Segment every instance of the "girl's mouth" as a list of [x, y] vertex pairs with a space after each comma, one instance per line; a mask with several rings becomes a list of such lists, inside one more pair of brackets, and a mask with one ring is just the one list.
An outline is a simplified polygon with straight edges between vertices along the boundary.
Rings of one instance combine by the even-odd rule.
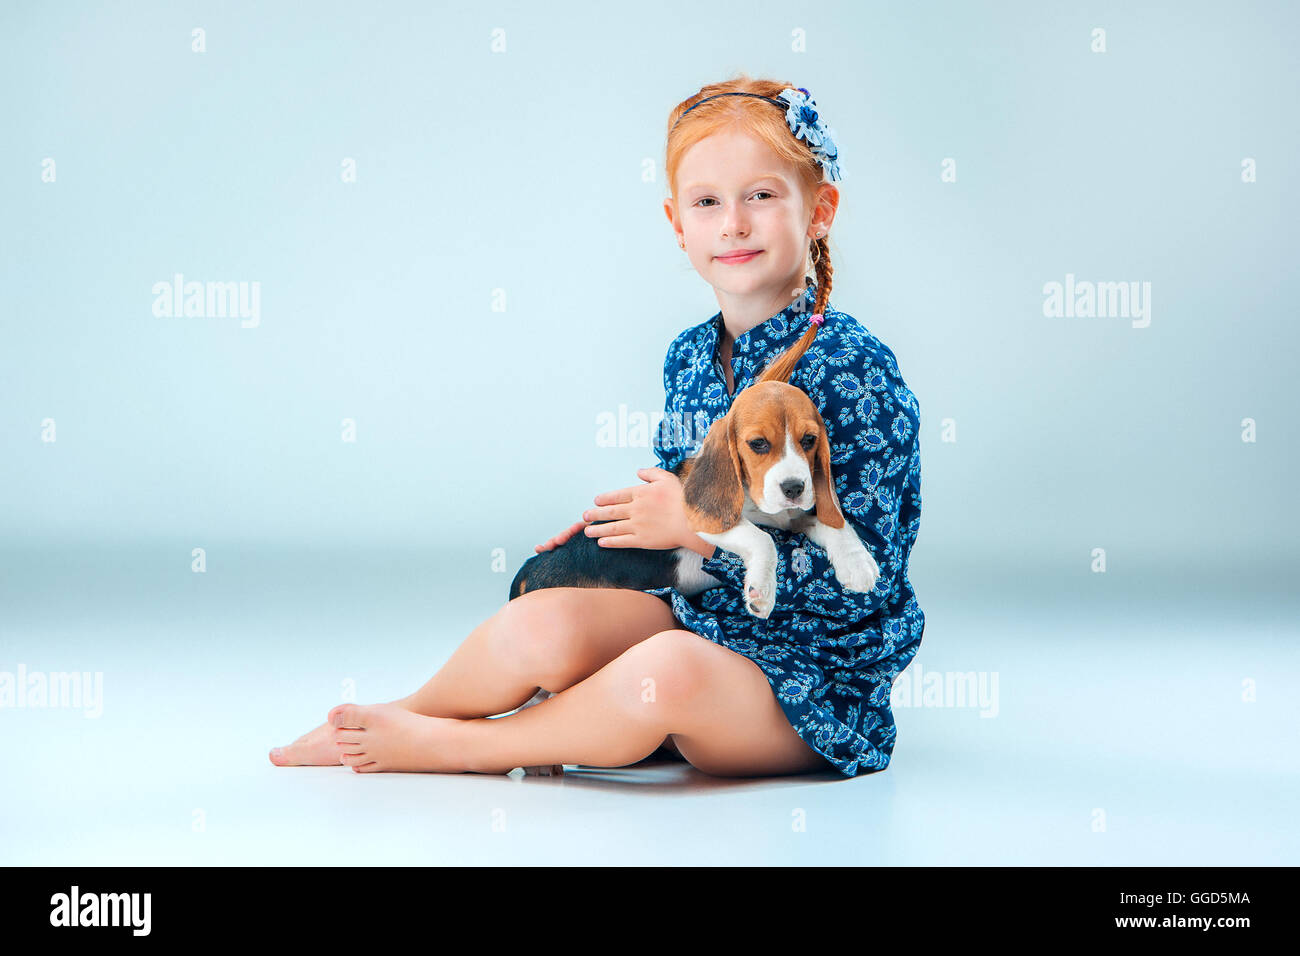
[[747, 262], [753, 259], [763, 251], [761, 250], [757, 250], [750, 252], [737, 255], [715, 257], [720, 262], [730, 264], [737, 264]]

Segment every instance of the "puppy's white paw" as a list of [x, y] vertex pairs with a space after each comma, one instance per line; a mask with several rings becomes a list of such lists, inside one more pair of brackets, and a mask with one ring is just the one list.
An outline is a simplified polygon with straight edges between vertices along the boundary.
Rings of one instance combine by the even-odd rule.
[[745, 590], [746, 608], [751, 615], [765, 620], [770, 614], [774, 606], [776, 590], [775, 571], [769, 571], [765, 574], [761, 573], [749, 573], [745, 579]]
[[873, 589], [879, 576], [879, 567], [870, 552], [863, 546], [849, 549], [847, 553], [835, 555], [833, 563], [836, 577], [846, 589], [865, 593]]

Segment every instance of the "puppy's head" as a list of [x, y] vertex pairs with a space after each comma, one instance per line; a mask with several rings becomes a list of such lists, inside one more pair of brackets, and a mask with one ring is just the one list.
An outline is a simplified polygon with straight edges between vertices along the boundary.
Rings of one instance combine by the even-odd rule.
[[712, 425], [683, 487], [689, 524], [695, 529], [718, 534], [738, 524], [746, 494], [758, 510], [772, 515], [788, 509], [808, 510], [813, 507], [818, 518], [833, 529], [844, 526], [831, 476], [826, 426], [813, 403], [801, 389], [778, 381], [759, 382], [739, 392], [728, 414]]

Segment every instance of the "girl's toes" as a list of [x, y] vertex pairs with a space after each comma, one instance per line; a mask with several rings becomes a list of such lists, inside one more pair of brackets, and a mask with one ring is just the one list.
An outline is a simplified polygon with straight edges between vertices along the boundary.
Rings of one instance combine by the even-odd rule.
[[364, 726], [362, 722], [362, 708], [354, 704], [340, 704], [329, 711], [327, 719], [330, 724], [336, 727], [355, 728], [360, 728]]
[[350, 767], [373, 762], [372, 758], [365, 754], [357, 753], [340, 753], [340, 762], [344, 765]]
[[269, 758], [273, 765], [283, 767], [310, 765], [316, 755], [300, 741], [295, 743], [279, 747], [272, 748], [269, 753]]
[[380, 766], [378, 762], [371, 762], [367, 764], [356, 765], [352, 768], [354, 772], [361, 773], [371, 773], [380, 771]]

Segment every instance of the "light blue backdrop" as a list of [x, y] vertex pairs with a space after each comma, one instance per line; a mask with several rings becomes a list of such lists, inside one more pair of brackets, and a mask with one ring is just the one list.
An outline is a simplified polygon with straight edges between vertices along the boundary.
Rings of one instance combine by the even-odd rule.
[[[683, 819], [664, 802], [607, 817], [598, 798], [542, 851], [559, 860], [577, 829], [630, 862], [641, 845], [669, 858], [857, 862], [1297, 862], [1294, 814], [1268, 795], [1295, 785], [1297, 358], [1297, 13], [1293, 4], [792, 3], [704, 4], [23, 3], [0, 2], [0, 668], [103, 671], [102, 720], [34, 711], [1, 713], [24, 786], [4, 789], [7, 862], [291, 862], [337, 855], [331, 800], [288, 790], [264, 753], [318, 724], [348, 686], [363, 703], [409, 694], [493, 610], [531, 547], [574, 521], [597, 493], [639, 483], [634, 470], [655, 460], [644, 436], [603, 448], [599, 416], [661, 411], [663, 354], [674, 335], [718, 311], [713, 292], [691, 269], [662, 212], [665, 121], [674, 103], [740, 70], [808, 87], [836, 132], [846, 177], [832, 239], [834, 303], [889, 344], [920, 403], [924, 507], [910, 574], [928, 623], [914, 670], [1003, 677], [995, 721], [968, 709], [895, 708], [901, 733], [892, 766], [817, 803], [817, 841], [767, 846], [736, 803]], [[350, 862], [539, 858], [419, 809], [446, 779], [417, 786], [399, 830], [354, 844]], [[1123, 317], [1045, 317], [1044, 286], [1069, 281], [1150, 283], [1149, 325]], [[258, 318], [156, 316], [155, 283], [186, 280], [259, 283]], [[193, 835], [194, 808], [209, 812], [211, 839]], [[789, 803], [775, 790], [773, 816], [788, 831]], [[193, 548], [206, 548], [207, 573], [191, 573]]]
[[[661, 210], [663, 130], [670, 107], [702, 85], [742, 69], [808, 86], [839, 135], [847, 175], [833, 239], [834, 302], [890, 344], [921, 404], [924, 508], [918, 552], [1076, 565], [1098, 546], [1114, 559], [1257, 560], [1269, 568], [1297, 553], [1291, 496], [1295, 461], [1297, 129], [1288, 6], [1106, 5], [1047, 11], [1039, 4], [757, 5], [743, 16], [678, 3], [636, 8], [466, 5], [282, 4], [5, 5], [0, 67], [5, 129], [0, 174], [4, 338], [0, 361], [1, 534], [12, 542], [88, 536], [201, 544], [225, 538], [448, 543], [472, 558], [504, 546], [513, 556], [571, 522], [597, 492], [634, 484], [649, 447], [598, 447], [597, 416], [662, 409], [661, 359], [672, 336], [718, 311], [715, 296], [678, 250]], [[1150, 326], [1115, 318], [1045, 318], [1043, 285], [1067, 278], [1151, 283]], [[179, 273], [189, 280], [260, 282], [260, 319], [155, 317], [153, 286]], [[1242, 418], [1257, 420], [1258, 442], [1242, 443]], [[206, 29], [206, 53], [191, 52], [193, 27]], [[1096, 26], [1106, 29], [1106, 53], [1090, 52]], [[343, 418], [356, 420], [356, 443], [341, 441]], [[1257, 161], [1257, 182], [1241, 182], [1246, 157]], [[44, 419], [55, 420], [57, 442], [41, 441]], [[42, 182], [44, 159], [55, 160], [56, 182]], [[956, 442], [943, 442], [942, 420], [954, 421]]]

